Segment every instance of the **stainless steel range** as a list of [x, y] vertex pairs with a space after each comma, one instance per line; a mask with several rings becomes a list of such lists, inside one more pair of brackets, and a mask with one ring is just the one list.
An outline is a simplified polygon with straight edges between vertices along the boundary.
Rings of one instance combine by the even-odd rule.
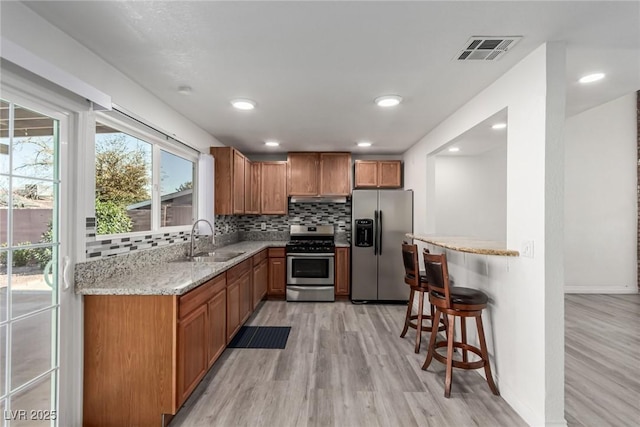
[[335, 250], [334, 237], [334, 227], [330, 225], [307, 226], [291, 225], [290, 230], [290, 240], [286, 246], [287, 270], [287, 278], [286, 297], [287, 301], [335, 301], [334, 280], [334, 254]]

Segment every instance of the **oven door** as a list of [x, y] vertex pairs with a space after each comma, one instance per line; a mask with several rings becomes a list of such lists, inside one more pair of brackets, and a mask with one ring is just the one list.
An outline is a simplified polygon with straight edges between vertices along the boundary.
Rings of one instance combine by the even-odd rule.
[[287, 254], [287, 285], [309, 285], [313, 286], [322, 285], [334, 286], [334, 254], [318, 254], [303, 253], [299, 254]]

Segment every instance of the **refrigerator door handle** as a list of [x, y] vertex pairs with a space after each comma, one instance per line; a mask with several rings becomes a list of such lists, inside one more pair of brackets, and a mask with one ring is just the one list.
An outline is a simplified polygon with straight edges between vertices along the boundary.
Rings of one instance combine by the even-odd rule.
[[378, 243], [379, 247], [378, 252], [381, 256], [382, 254], [382, 233], [383, 235], [382, 228], [382, 210], [380, 210], [379, 213], [379, 219], [378, 224], [379, 236]]
[[378, 210], [374, 210], [374, 227], [373, 231], [374, 249], [374, 255], [378, 255], [378, 239], [377, 241], [378, 235]]

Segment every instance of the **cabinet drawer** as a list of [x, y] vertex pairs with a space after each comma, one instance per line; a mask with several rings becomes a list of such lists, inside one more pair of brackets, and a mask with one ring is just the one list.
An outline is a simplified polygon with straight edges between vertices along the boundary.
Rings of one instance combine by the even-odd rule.
[[260, 252], [252, 257], [253, 261], [253, 266], [255, 267], [268, 257], [268, 250], [264, 250]]
[[246, 260], [231, 268], [226, 272], [227, 282], [229, 284], [235, 281], [241, 276], [252, 269], [252, 259], [250, 258]]
[[224, 289], [226, 285], [226, 281], [225, 274], [220, 274], [191, 291], [181, 296], [178, 305], [179, 313], [178, 317], [181, 319], [203, 304], [218, 292]]
[[269, 248], [268, 250], [268, 254], [269, 258], [285, 257], [285, 248]]

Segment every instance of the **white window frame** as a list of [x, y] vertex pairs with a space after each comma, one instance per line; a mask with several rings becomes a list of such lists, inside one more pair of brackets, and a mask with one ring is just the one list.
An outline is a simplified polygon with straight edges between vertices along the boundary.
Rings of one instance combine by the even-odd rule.
[[[93, 174], [93, 185], [89, 185], [94, 206], [93, 215], [95, 215], [95, 122], [99, 122], [152, 145], [152, 166], [151, 205], [151, 230], [112, 234], [96, 235], [95, 240], [98, 241], [121, 238], [143, 236], [151, 234], [191, 231], [192, 225], [198, 215], [198, 153], [195, 149], [191, 150], [176, 142], [171, 142], [170, 138], [159, 132], [154, 132], [150, 127], [128, 120], [123, 115], [121, 119], [116, 117], [117, 112], [108, 113], [96, 112], [92, 130], [92, 144], [93, 150], [90, 151]], [[161, 150], [183, 158], [194, 163], [192, 203], [192, 219], [191, 224], [166, 227], [160, 227], [160, 209], [161, 205], [160, 186], [160, 164]]]

